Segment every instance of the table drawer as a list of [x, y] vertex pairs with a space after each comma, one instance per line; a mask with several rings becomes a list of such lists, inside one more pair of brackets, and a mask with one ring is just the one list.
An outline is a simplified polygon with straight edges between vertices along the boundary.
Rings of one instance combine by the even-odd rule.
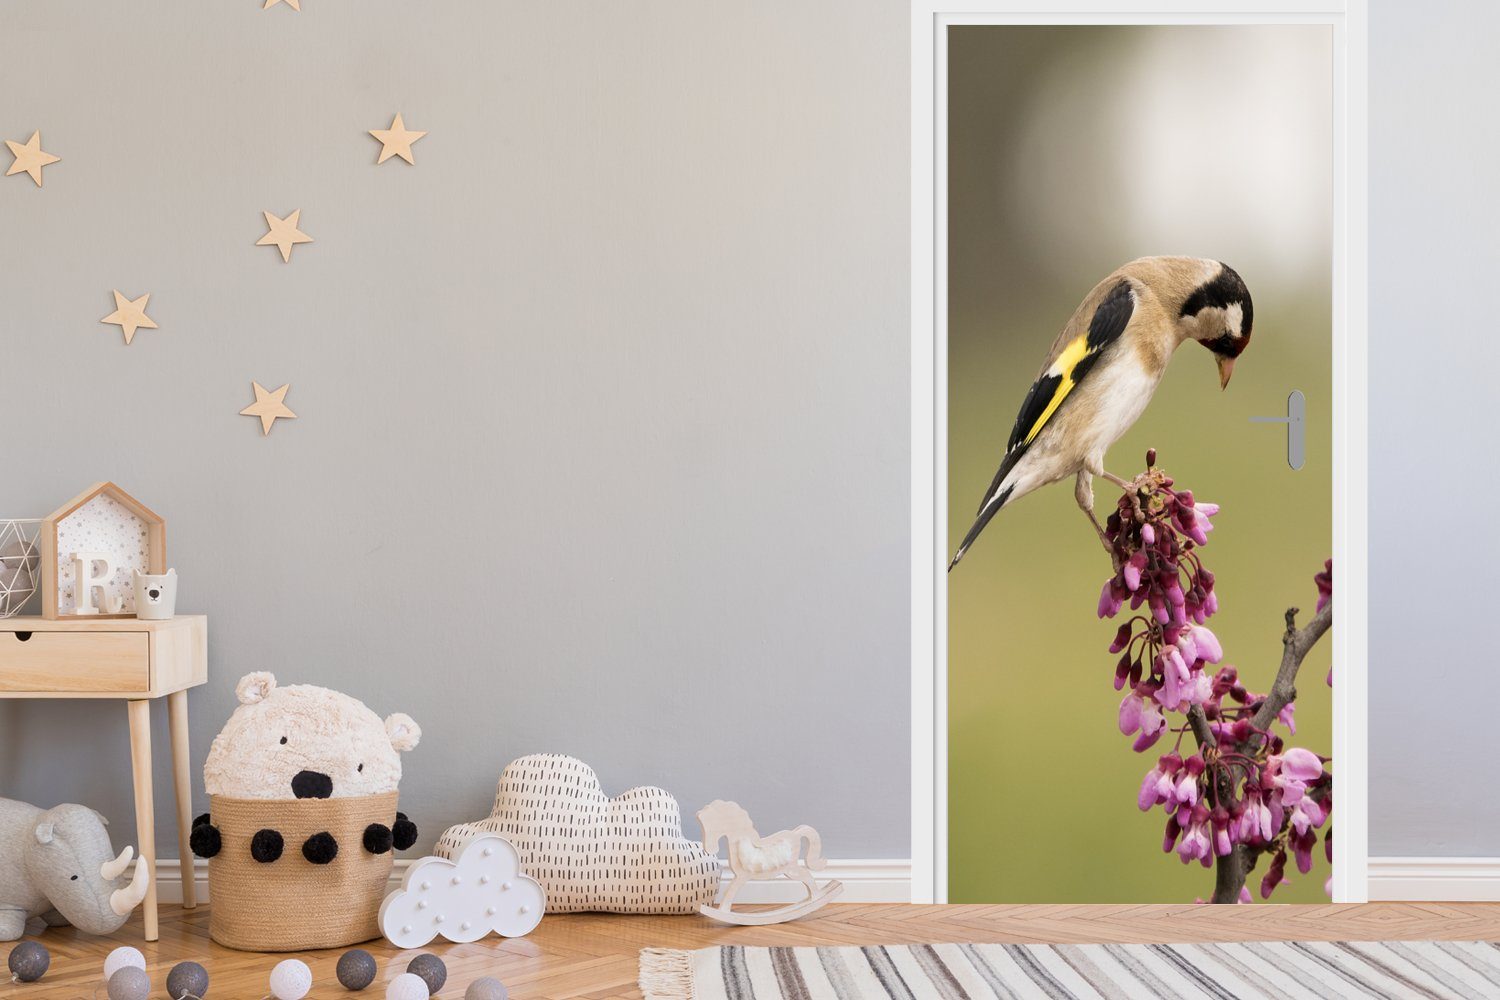
[[143, 692], [150, 689], [150, 669], [149, 634], [142, 631], [99, 632], [29, 631], [4, 630], [6, 624], [0, 620], [0, 692], [50, 691], [65, 692]]

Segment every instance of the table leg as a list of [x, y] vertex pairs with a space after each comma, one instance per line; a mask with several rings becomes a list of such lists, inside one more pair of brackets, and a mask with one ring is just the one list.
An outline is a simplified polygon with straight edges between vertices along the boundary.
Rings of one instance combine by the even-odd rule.
[[149, 700], [129, 700], [127, 704], [129, 724], [136, 818], [138, 856], [146, 860], [148, 871], [148, 890], [142, 908], [146, 942], [158, 940], [157, 871], [155, 843]]
[[193, 909], [197, 906], [193, 855], [190, 845], [192, 811], [190, 757], [187, 692], [183, 690], [167, 695], [179, 840], [179, 852], [182, 887], [182, 905], [184, 909]]

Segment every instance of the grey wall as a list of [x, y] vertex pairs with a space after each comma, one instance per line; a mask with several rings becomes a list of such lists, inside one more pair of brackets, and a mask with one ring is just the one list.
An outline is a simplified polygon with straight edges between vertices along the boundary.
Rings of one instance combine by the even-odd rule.
[[1500, 698], [1500, 674], [1494, 669], [1492, 499], [1500, 483], [1500, 465], [1495, 461], [1494, 376], [1500, 365], [1500, 339], [1494, 331], [1500, 202], [1495, 183], [1500, 144], [1489, 122], [1500, 81], [1492, 45], [1500, 31], [1500, 6], [1478, 0], [1415, 4], [1374, 0], [1371, 20], [1370, 139], [1370, 629], [1371, 849], [1372, 855], [1500, 856], [1500, 804], [1486, 770], [1495, 757], [1493, 707]]
[[[25, 177], [0, 178], [1, 513], [40, 516], [95, 479], [114, 479], [165, 515], [184, 608], [211, 614], [210, 684], [190, 697], [195, 771], [233, 703], [234, 679], [254, 668], [351, 692], [382, 714], [404, 709], [425, 727], [424, 743], [408, 757], [402, 798], [430, 842], [447, 824], [486, 812], [500, 767], [521, 753], [565, 750], [594, 763], [609, 790], [662, 783], [691, 811], [714, 797], [736, 798], [767, 824], [814, 823], [834, 857], [896, 857], [908, 854], [908, 32], [904, 3], [533, 3], [304, 0], [302, 14], [248, 0], [208, 4], [31, 0], [0, 5], [0, 137], [25, 139], [36, 127], [57, 156], [40, 191]], [[125, 708], [110, 703], [0, 702], [0, 796], [94, 804], [132, 836]], [[367, 134], [397, 112], [430, 135], [416, 146], [417, 166], [373, 164], [379, 147]], [[252, 381], [293, 384], [287, 403], [301, 415], [264, 439], [246, 407]], [[123, 347], [119, 328], [101, 325], [114, 288], [150, 299], [159, 326]], [[298, 209], [314, 244], [297, 248], [290, 266], [261, 246], [262, 212]], [[158, 845], [174, 857], [164, 718], [157, 718]]]

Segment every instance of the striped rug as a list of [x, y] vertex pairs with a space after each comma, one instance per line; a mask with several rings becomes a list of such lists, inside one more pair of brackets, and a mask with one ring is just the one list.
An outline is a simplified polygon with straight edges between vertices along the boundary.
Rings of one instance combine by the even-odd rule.
[[1252, 942], [1155, 945], [1061, 945], [959, 944], [853, 947], [761, 948], [730, 946], [693, 951], [649, 950], [641, 952], [640, 985], [647, 1000], [958, 1000], [973, 998], [1076, 1000], [1341, 1000], [1364, 997], [1405, 1000], [1500, 997], [1500, 945], [1486, 942], [1389, 941], [1381, 942]]

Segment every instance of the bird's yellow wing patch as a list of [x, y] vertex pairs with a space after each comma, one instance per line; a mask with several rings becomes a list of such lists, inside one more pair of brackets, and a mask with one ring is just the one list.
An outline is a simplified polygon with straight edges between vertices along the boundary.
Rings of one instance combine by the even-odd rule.
[[1025, 444], [1030, 444], [1076, 385], [1074, 373], [1079, 363], [1096, 352], [1089, 347], [1087, 335], [1081, 335], [1066, 345], [1046, 375], [1057, 380], [1051, 394], [1040, 413], [1022, 439]]
[[1124, 332], [1134, 312], [1134, 293], [1129, 282], [1122, 280], [1115, 285], [1095, 310], [1086, 333], [1081, 333], [1066, 344], [1046, 370], [1032, 385], [1022, 405], [1008, 442], [1006, 456], [987, 496], [997, 495], [1002, 481], [1078, 384], [1082, 383], [1101, 356]]
[[986, 525], [1008, 501], [1018, 486], [1010, 478], [1025, 457], [1030, 446], [1077, 385], [1083, 382], [1110, 346], [1123, 335], [1134, 313], [1135, 293], [1129, 280], [1121, 279], [1114, 284], [1096, 306], [1086, 332], [1069, 340], [1030, 388], [1011, 431], [1005, 455], [981, 503], [975, 520], [961, 544], [950, 566], [956, 565]]

